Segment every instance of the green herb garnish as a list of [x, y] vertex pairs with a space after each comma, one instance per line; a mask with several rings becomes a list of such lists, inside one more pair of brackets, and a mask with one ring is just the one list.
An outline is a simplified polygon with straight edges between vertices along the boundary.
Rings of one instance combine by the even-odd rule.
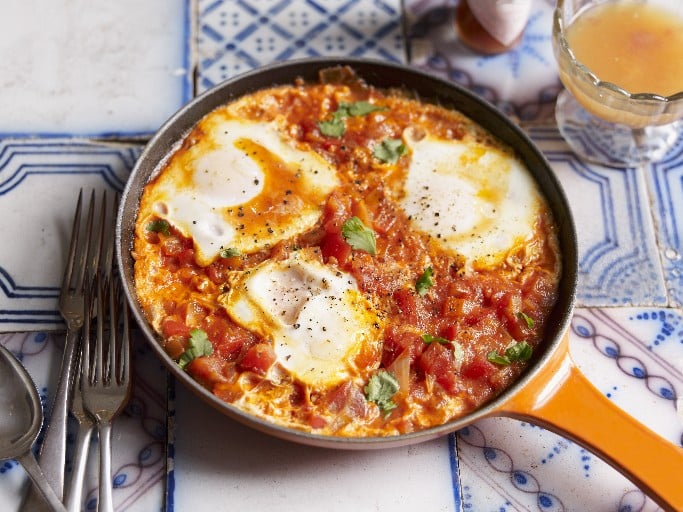
[[373, 156], [383, 162], [392, 164], [397, 162], [400, 157], [406, 153], [406, 147], [401, 139], [385, 139], [380, 143], [375, 145], [373, 149]]
[[200, 329], [191, 329], [188, 347], [179, 358], [178, 363], [181, 369], [184, 369], [190, 362], [199, 357], [212, 355], [213, 351], [213, 347], [205, 332]]
[[492, 351], [487, 354], [487, 360], [495, 364], [506, 366], [518, 361], [526, 361], [530, 359], [533, 351], [533, 349], [526, 341], [522, 341], [508, 347], [503, 355], [498, 354], [496, 350]]
[[451, 343], [451, 340], [449, 340], [445, 338], [428, 334], [425, 334], [421, 335], [422, 340], [427, 344], [432, 344], [430, 343], [436, 342], [442, 344], [446, 344]]
[[238, 249], [234, 248], [228, 248], [226, 249], [222, 249], [219, 253], [220, 257], [223, 258], [229, 258], [236, 257], [241, 255], [241, 253]]
[[394, 375], [384, 370], [380, 370], [369, 379], [368, 383], [364, 388], [366, 399], [370, 402], [376, 403], [385, 414], [386, 417], [393, 409], [397, 408], [397, 404], [391, 399], [399, 389], [399, 383]]
[[317, 124], [322, 134], [329, 137], [339, 138], [344, 134], [346, 130], [346, 126], [343, 118], [339, 117], [335, 114], [331, 120], [327, 121], [322, 121]]
[[432, 287], [434, 283], [433, 280], [433, 270], [431, 266], [427, 267], [417, 280], [415, 286], [417, 292], [420, 296], [424, 296], [427, 293], [428, 289]]
[[535, 326], [535, 322], [533, 318], [529, 317], [528, 315], [523, 312], [520, 312], [517, 314], [518, 318], [519, 318], [525, 322], [528, 328], [532, 328]]
[[355, 103], [342, 102], [334, 113], [330, 119], [318, 122], [318, 127], [323, 135], [337, 138], [342, 136], [346, 130], [346, 125], [344, 119], [348, 117], [363, 116], [375, 111], [385, 110], [385, 107], [375, 105], [366, 101], [353, 102]]
[[166, 236], [170, 236], [170, 228], [169, 224], [166, 220], [160, 219], [159, 220], [153, 221], [147, 224], [146, 229], [151, 232], [162, 233]]
[[347, 243], [354, 249], [363, 250], [372, 255], [376, 255], [376, 236], [374, 231], [363, 224], [359, 218], [354, 216], [347, 220], [342, 226], [342, 234]]

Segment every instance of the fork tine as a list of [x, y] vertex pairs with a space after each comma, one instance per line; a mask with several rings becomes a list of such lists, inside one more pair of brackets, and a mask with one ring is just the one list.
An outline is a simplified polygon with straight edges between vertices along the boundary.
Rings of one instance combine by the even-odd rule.
[[[88, 267], [87, 263], [92, 243], [92, 229], [93, 225], [94, 213], [96, 207], [95, 200], [95, 190], [91, 192], [86, 220], [85, 234], [85, 238], [82, 249], [79, 251], [78, 260], [78, 271], [76, 277], [76, 282], [70, 284], [71, 289], [82, 291], [86, 280], [86, 275]], [[73, 276], [71, 280], [73, 281]]]
[[130, 386], [130, 347], [131, 343], [130, 336], [130, 327], [129, 306], [123, 293], [122, 292], [122, 285], [120, 280], [118, 280], [117, 295], [121, 299], [122, 319], [122, 333], [121, 360], [119, 375], [119, 383], [126, 386]]
[[70, 245], [67, 257], [67, 261], [64, 270], [61, 287], [60, 294], [65, 294], [69, 288], [74, 266], [75, 258], [80, 236], [80, 227], [83, 193], [84, 190], [80, 189], [72, 225]]
[[105, 319], [106, 314], [103, 284], [102, 279], [101, 272], [97, 271], [95, 280], [97, 289], [96, 295], [97, 307], [97, 333], [95, 349], [95, 360], [93, 369], [94, 375], [91, 375], [91, 382], [98, 384], [104, 384], [103, 347]]

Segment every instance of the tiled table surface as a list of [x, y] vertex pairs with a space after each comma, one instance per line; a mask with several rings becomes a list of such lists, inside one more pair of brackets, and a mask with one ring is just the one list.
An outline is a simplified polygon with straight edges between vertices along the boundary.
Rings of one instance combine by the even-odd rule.
[[[578, 229], [580, 268], [578, 305], [570, 331], [571, 353], [580, 367], [605, 395], [679, 447], [683, 444], [683, 218], [683, 137], [661, 164], [620, 171], [583, 163], [570, 153], [553, 124], [553, 101], [560, 88], [550, 45], [552, 1], [535, 0], [522, 43], [507, 54], [484, 58], [471, 53], [459, 43], [452, 26], [452, 0], [120, 0], [116, 2], [76, 0], [11, 0], [4, 7], [0, 46], [0, 307], [0, 342], [17, 354], [33, 376], [47, 405], [56, 384], [62, 325], [55, 304], [76, 191], [80, 186], [121, 190], [146, 139], [181, 105], [221, 80], [273, 61], [323, 55], [346, 55], [410, 63], [468, 87], [497, 105], [525, 128], [547, 156], [568, 194]], [[378, 452], [333, 452], [286, 443], [246, 429], [196, 401], [185, 390], [175, 386], [142, 340], [135, 340], [136, 372], [134, 398], [114, 429], [115, 502], [118, 510], [242, 510], [426, 510], [463, 511], [657, 510], [642, 492], [596, 457], [563, 438], [532, 425], [505, 418], [483, 420], [451, 436], [412, 447]], [[0, 501], [2, 510], [16, 511], [27, 483], [24, 471], [13, 460], [0, 463]], [[84, 510], [95, 510], [95, 461], [91, 461]]]

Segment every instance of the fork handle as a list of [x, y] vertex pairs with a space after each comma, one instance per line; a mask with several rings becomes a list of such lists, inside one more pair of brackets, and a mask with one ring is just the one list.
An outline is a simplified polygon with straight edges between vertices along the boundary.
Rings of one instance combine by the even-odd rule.
[[[70, 385], [72, 378], [77, 342], [81, 330], [77, 328], [69, 328], [66, 335], [61, 368], [58, 381], [56, 394], [40, 451], [39, 458], [39, 464], [46, 479], [59, 499], [63, 499], [68, 408]], [[31, 512], [39, 510], [44, 506], [44, 502], [34, 486], [31, 486], [22, 507], [22, 511]]]
[[114, 512], [112, 491], [111, 468], [111, 440], [112, 426], [110, 421], [103, 421], [98, 424], [99, 448], [99, 467], [100, 471], [99, 484], [98, 512]]
[[82, 494], [87, 458], [92, 431], [92, 424], [86, 421], [80, 421], [77, 435], [76, 448], [74, 456], [73, 468], [70, 481], [65, 493], [65, 503], [67, 512], [78, 512], [81, 510], [82, 498]]

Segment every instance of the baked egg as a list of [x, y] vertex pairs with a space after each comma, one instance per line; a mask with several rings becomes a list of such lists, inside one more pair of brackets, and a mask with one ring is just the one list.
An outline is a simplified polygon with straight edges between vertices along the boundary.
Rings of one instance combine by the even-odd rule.
[[465, 257], [469, 263], [478, 266], [491, 266], [501, 262], [510, 251], [526, 243], [534, 237], [536, 223], [542, 207], [542, 199], [533, 178], [522, 162], [509, 151], [468, 137], [461, 140], [439, 138], [429, 133], [409, 127], [404, 131], [403, 138], [410, 154], [410, 162], [407, 169], [399, 202], [415, 227], [433, 237], [444, 247]]
[[219, 110], [211, 114], [201, 122], [198, 129], [202, 135], [195, 143], [172, 158], [167, 167], [148, 187], [141, 207], [168, 222], [194, 241], [196, 263], [202, 266], [210, 264], [223, 250], [231, 249], [241, 253], [255, 252], [314, 227], [322, 213], [322, 206], [327, 196], [338, 184], [337, 172], [327, 161], [315, 152], [300, 149], [282, 135], [274, 123], [231, 119]]
[[[229, 280], [230, 290], [217, 298], [234, 322], [268, 340], [272, 340], [278, 363], [301, 381], [317, 388], [330, 387], [342, 381], [372, 370], [378, 365], [381, 347], [382, 317], [373, 305], [359, 289], [354, 276], [323, 265], [317, 252], [309, 248], [293, 252], [288, 259], [277, 261], [269, 260], [248, 271], [234, 271]], [[362, 358], [362, 366], [356, 363]]]

